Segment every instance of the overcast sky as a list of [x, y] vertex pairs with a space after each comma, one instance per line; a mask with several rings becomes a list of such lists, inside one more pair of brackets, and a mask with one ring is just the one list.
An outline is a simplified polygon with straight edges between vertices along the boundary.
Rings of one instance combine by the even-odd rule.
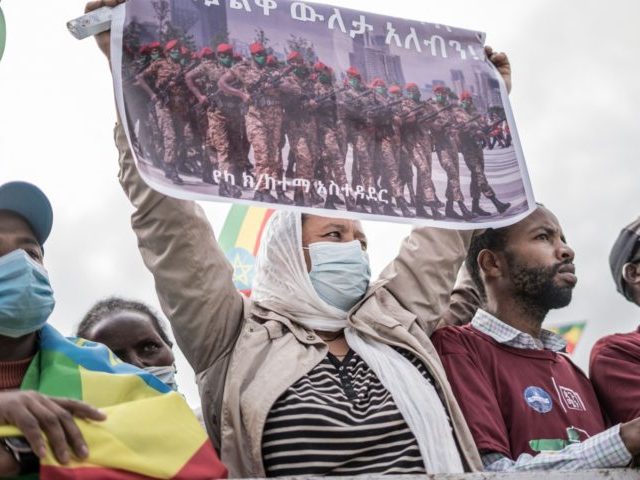
[[[393, 2], [374, 0], [345, 0], [326, 3], [378, 13], [486, 31], [488, 44], [509, 53], [515, 74], [511, 101], [535, 196], [558, 215], [571, 246], [575, 249], [579, 281], [571, 306], [549, 315], [549, 324], [584, 319], [588, 326], [574, 358], [585, 369], [590, 348], [596, 339], [612, 332], [632, 330], [640, 318], [640, 311], [617, 294], [608, 269], [608, 252], [621, 227], [640, 214], [639, 190], [640, 90], [640, 35], [637, 25], [640, 3], [634, 0], [492, 1], [464, 0], [400, 0]], [[91, 40], [77, 41], [66, 31], [65, 22], [81, 14], [85, 3], [77, 0], [49, 1], [1, 0], [8, 30], [6, 51], [0, 63], [0, 183], [20, 178], [37, 184], [47, 193], [54, 207], [54, 230], [46, 246], [46, 262], [58, 302], [50, 322], [65, 334], [70, 334], [86, 310], [98, 299], [114, 294], [140, 299], [158, 308], [152, 280], [142, 263], [129, 224], [130, 207], [117, 182], [117, 154], [111, 137], [115, 116], [108, 65]], [[400, 241], [410, 229], [403, 225], [366, 222], [365, 227], [370, 240], [374, 275], [393, 257]], [[178, 365], [180, 386], [192, 405], [198, 402], [191, 370], [180, 355]], [[220, 230], [229, 206], [211, 203], [205, 206], [217, 234]]]

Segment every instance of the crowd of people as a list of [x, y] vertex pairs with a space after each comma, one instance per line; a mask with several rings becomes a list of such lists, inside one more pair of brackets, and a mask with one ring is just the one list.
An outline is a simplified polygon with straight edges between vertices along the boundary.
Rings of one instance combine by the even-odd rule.
[[[127, 109], [138, 157], [154, 160], [174, 184], [183, 185], [181, 174], [200, 174], [202, 182], [219, 185], [218, 195], [235, 198], [253, 193], [253, 199], [283, 205], [313, 206], [398, 216], [393, 203], [404, 217], [467, 219], [491, 214], [479, 205], [482, 195], [491, 201], [499, 214], [507, 210], [511, 204], [499, 201], [484, 172], [484, 149], [509, 148], [511, 139], [502, 108], [480, 113], [469, 90], [458, 95], [442, 83], [433, 86], [433, 97], [424, 100], [418, 83], [387, 85], [382, 78], [373, 78], [367, 85], [357, 67], [349, 67], [339, 82], [333, 69], [317, 58], [313, 63], [296, 50], [291, 50], [282, 63], [257, 40], [249, 46], [250, 58], [244, 59], [227, 42], [193, 52], [177, 39], [166, 41], [124, 46], [125, 97], [130, 99]], [[432, 155], [446, 174], [445, 204], [438, 198], [432, 176]], [[463, 200], [459, 154], [470, 172], [471, 208]], [[353, 157], [349, 174], [345, 169], [349, 146]], [[282, 156], [286, 138], [290, 147], [286, 165]], [[253, 164], [249, 158], [250, 148], [253, 152]], [[293, 199], [286, 195], [292, 189]]]
[[[203, 211], [195, 202], [175, 199], [152, 190], [141, 178], [121, 123], [115, 129], [122, 188], [133, 206], [132, 225], [144, 263], [154, 277], [159, 301], [178, 345], [195, 371], [202, 404], [200, 416], [213, 448], [198, 456], [199, 468], [184, 476], [174, 471], [170, 478], [202, 478], [390, 474], [458, 473], [478, 471], [573, 470], [630, 466], [640, 451], [640, 409], [638, 402], [640, 333], [618, 334], [601, 339], [592, 350], [589, 379], [565, 353], [565, 340], [542, 327], [549, 310], [567, 307], [577, 282], [573, 251], [566, 241], [559, 219], [543, 205], [513, 226], [474, 232], [420, 227], [413, 230], [377, 281], [371, 282], [366, 235], [359, 221], [282, 211], [274, 212], [262, 236], [251, 298], [236, 291], [230, 266]], [[115, 297], [96, 303], [78, 324], [77, 337], [65, 340], [47, 323], [55, 303], [44, 261], [44, 246], [53, 225], [53, 210], [43, 191], [26, 182], [10, 182], [0, 186], [0, 444], [0, 477], [37, 473], [41, 460], [52, 456], [59, 465], [95, 463], [96, 436], [86, 437], [80, 427], [111, 422], [111, 412], [95, 408], [140, 399], [134, 380], [118, 399], [106, 386], [87, 396], [63, 396], [61, 385], [70, 383], [69, 376], [46, 381], [44, 354], [53, 342], [69, 362], [99, 373], [103, 383], [130, 375], [155, 388], [156, 395], [176, 395], [173, 345], [158, 315], [143, 303]], [[616, 288], [630, 301], [640, 305], [640, 219], [623, 228], [609, 259]], [[141, 424], [139, 440], [150, 453], [155, 444], [148, 417], [119, 419]], [[510, 66], [505, 54], [491, 52], [490, 59], [510, 85]], [[178, 436], [156, 442], [166, 456], [185, 439]], [[87, 10], [118, 4], [124, 0], [90, 1]], [[97, 36], [99, 47], [109, 57], [109, 32]], [[18, 427], [18, 434], [3, 434], [5, 426]], [[176, 412], [165, 410], [162, 422], [169, 422]]]

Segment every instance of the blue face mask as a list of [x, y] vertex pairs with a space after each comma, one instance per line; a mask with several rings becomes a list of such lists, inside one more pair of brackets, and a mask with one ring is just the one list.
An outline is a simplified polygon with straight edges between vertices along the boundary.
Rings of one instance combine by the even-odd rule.
[[343, 311], [349, 311], [364, 295], [368, 287], [371, 275], [368, 254], [362, 250], [361, 243], [357, 240], [343, 243], [329, 242], [311, 243], [308, 248], [312, 266], [309, 276], [312, 284], [319, 297], [327, 303]]
[[170, 388], [174, 391], [178, 391], [177, 383], [175, 378], [177, 371], [175, 364], [168, 366], [154, 366], [144, 367], [143, 370], [155, 376]]
[[0, 335], [15, 338], [20, 337], [39, 330], [45, 323], [53, 310], [55, 303], [47, 272], [41, 265], [36, 262], [23, 250], [19, 249], [0, 257]]

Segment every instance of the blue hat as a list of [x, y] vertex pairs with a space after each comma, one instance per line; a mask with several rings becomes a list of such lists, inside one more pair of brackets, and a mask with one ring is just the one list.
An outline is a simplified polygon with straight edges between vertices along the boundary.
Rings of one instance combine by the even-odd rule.
[[51, 205], [47, 197], [39, 188], [32, 184], [20, 181], [15, 181], [0, 185], [0, 210], [6, 210], [11, 211], [21, 216], [28, 222], [36, 237], [41, 246], [43, 245], [51, 232], [53, 219], [53, 213]]

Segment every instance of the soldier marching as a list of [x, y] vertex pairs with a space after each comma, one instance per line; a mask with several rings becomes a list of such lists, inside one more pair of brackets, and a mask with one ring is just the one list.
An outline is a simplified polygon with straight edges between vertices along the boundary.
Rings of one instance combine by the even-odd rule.
[[[498, 215], [510, 209], [510, 203], [499, 200], [485, 173], [484, 149], [497, 145], [507, 149], [508, 124], [498, 112], [480, 113], [470, 92], [462, 91], [459, 97], [443, 84], [434, 85], [432, 98], [424, 98], [417, 82], [388, 86], [383, 78], [375, 78], [367, 86], [359, 69], [351, 66], [337, 80], [334, 70], [316, 57], [312, 63], [296, 50], [290, 51], [283, 63], [259, 41], [249, 45], [250, 58], [243, 59], [230, 43], [221, 42], [214, 47], [203, 47], [195, 56], [177, 39], [165, 43], [153, 42], [131, 52], [128, 69], [131, 86], [144, 92], [151, 102], [137, 102], [132, 115], [143, 143], [135, 146], [140, 156], [163, 159], [159, 165], [168, 179], [179, 186], [185, 182], [179, 174], [199, 175], [204, 184], [216, 185], [220, 196], [252, 199], [263, 202], [333, 209], [342, 207], [349, 211], [396, 216], [464, 220], [495, 215], [481, 207], [482, 196], [492, 203]], [[445, 204], [440, 201], [434, 181], [434, 158], [446, 176]], [[470, 207], [465, 202], [460, 177], [461, 159], [470, 173]], [[193, 150], [199, 151], [203, 161], [184, 165]], [[285, 143], [289, 148], [286, 170], [282, 152]]]

